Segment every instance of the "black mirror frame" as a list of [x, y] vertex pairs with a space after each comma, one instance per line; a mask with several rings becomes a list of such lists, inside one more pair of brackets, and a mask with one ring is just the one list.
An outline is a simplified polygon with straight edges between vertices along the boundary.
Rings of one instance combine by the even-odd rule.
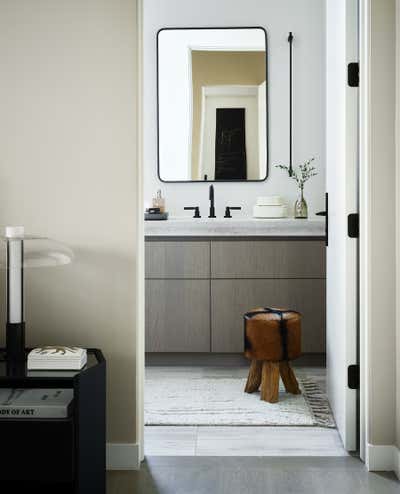
[[[157, 176], [161, 183], [197, 183], [201, 184], [208, 183], [227, 183], [225, 182], [236, 183], [263, 182], [267, 180], [269, 175], [269, 102], [268, 79], [268, 43], [267, 32], [265, 28], [260, 26], [217, 27], [207, 26], [209, 27], [168, 27], [162, 28], [157, 31], [156, 53], [157, 101], [156, 99], [157, 109]], [[237, 179], [225, 180], [165, 180], [160, 177], [160, 130], [159, 107], [159, 36], [162, 31], [183, 30], [208, 30], [212, 29], [220, 29], [229, 30], [233, 29], [237, 30], [258, 29], [264, 31], [265, 41], [265, 53], [266, 87], [266, 171], [266, 175], [264, 179], [235, 180]]]

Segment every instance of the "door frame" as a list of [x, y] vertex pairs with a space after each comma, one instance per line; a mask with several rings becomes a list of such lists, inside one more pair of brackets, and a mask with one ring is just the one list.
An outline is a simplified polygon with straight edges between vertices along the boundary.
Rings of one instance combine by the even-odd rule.
[[[371, 4], [372, 0], [359, 0], [360, 12], [360, 171], [359, 179], [360, 212], [360, 270], [359, 277], [360, 295], [359, 299], [360, 309], [360, 407], [359, 411], [360, 427], [359, 451], [361, 459], [366, 463], [368, 469], [372, 470], [376, 467], [368, 452], [371, 437], [371, 410], [369, 376], [372, 372], [371, 349], [371, 312], [381, 310], [375, 299], [372, 307], [371, 292], [371, 269], [373, 262], [371, 255], [371, 234], [373, 210], [372, 197], [372, 163], [371, 143], [373, 132], [385, 133], [385, 129], [372, 128], [371, 97]], [[144, 286], [144, 250], [143, 159], [143, 42], [143, 0], [137, 0], [137, 27], [138, 32], [136, 57], [138, 72], [137, 95], [137, 134], [138, 138], [137, 155], [137, 197], [135, 218], [137, 223], [137, 243], [136, 272], [137, 283], [136, 304], [136, 412], [135, 423], [137, 444], [139, 448], [138, 469], [144, 458], [144, 377], [145, 370], [144, 335], [145, 331], [144, 314], [145, 291]]]
[[[388, 187], [393, 186], [393, 195], [396, 195], [395, 182], [400, 179], [396, 169], [395, 136], [397, 124], [394, 113], [396, 84], [395, 36], [398, 32], [395, 19], [397, 0], [359, 0], [360, 16], [360, 175], [359, 179], [360, 215], [360, 407], [360, 456], [369, 470], [397, 470], [398, 476], [400, 471], [400, 451], [395, 445], [395, 437], [391, 437], [391, 428], [396, 434], [394, 422], [396, 394], [394, 379], [396, 369], [395, 352], [396, 338], [395, 334], [397, 322], [396, 317], [396, 268], [398, 264], [396, 257], [396, 226], [381, 221], [381, 210], [387, 208], [395, 215], [400, 213], [400, 202], [393, 197]], [[381, 267], [387, 276], [383, 281], [378, 274]], [[389, 114], [393, 109], [393, 121]], [[400, 42], [397, 38], [397, 51]], [[383, 72], [386, 77], [379, 77]]]
[[[370, 259], [370, 237], [369, 230], [371, 214], [370, 207], [370, 184], [371, 178], [370, 155], [370, 98], [369, 94], [370, 68], [370, 0], [359, 0], [359, 34], [360, 40], [359, 47], [360, 69], [359, 108], [359, 208], [360, 225], [359, 252], [359, 336], [358, 340], [359, 346], [360, 383], [359, 398], [359, 451], [361, 460], [366, 462], [366, 446], [368, 442], [368, 432], [367, 428], [368, 418], [368, 394], [366, 382], [367, 378], [366, 370], [368, 363], [368, 340], [366, 336], [369, 323], [368, 310], [370, 297], [369, 290], [369, 279], [368, 275]], [[360, 309], [365, 306], [365, 310]]]
[[136, 358], [135, 366], [136, 376], [136, 388], [135, 392], [136, 406], [135, 426], [138, 455], [136, 465], [138, 470], [144, 458], [144, 390], [145, 368], [145, 251], [144, 224], [144, 171], [143, 150], [144, 144], [143, 127], [144, 123], [143, 116], [143, 4], [144, 0], [136, 0], [136, 16], [137, 32], [136, 57], [137, 64], [136, 111], [137, 139], [137, 157], [136, 210], [136, 222], [137, 226], [136, 249]]

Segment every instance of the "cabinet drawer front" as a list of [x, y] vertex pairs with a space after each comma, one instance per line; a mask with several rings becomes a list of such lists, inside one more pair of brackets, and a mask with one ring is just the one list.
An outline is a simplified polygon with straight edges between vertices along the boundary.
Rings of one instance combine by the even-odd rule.
[[146, 352], [210, 352], [210, 282], [206, 280], [146, 280]]
[[213, 280], [211, 289], [212, 311], [212, 352], [244, 352], [244, 332], [243, 313], [257, 307], [274, 307], [289, 308], [301, 312], [303, 316], [302, 323], [302, 352], [325, 352], [325, 280], [299, 280], [295, 279], [289, 280]]
[[180, 242], [170, 241], [161, 241], [151, 242], [146, 242], [145, 259], [145, 274], [146, 278], [155, 278], [159, 279], [168, 278], [210, 278], [210, 246], [209, 242], [196, 242], [184, 241]]
[[323, 241], [315, 240], [259, 240], [257, 241], [216, 241], [211, 244], [211, 278], [325, 278], [325, 246]]

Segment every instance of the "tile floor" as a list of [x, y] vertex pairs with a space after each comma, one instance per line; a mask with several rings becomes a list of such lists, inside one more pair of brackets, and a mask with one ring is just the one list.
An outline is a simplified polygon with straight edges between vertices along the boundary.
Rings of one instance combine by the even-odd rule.
[[328, 429], [312, 427], [269, 427], [225, 426], [221, 427], [209, 426], [146, 426], [145, 431], [145, 454], [152, 456], [347, 456], [336, 429]]
[[350, 457], [333, 458], [279, 457], [270, 458], [244, 457], [183, 457], [162, 456], [158, 457], [148, 457], [139, 471], [121, 472], [108, 472], [107, 494], [399, 494], [400, 484], [392, 473], [375, 473], [367, 472], [363, 463], [356, 458]]
[[[341, 456], [349, 456], [344, 449], [337, 430], [318, 427], [228, 426], [145, 426], [145, 456], [231, 456], [235, 457], [252, 456], [322, 456], [326, 457]], [[295, 369], [298, 375], [305, 373], [317, 381], [322, 389], [325, 390], [325, 369], [321, 367], [304, 367]], [[245, 375], [247, 369], [243, 367], [235, 368], [224, 367], [218, 370], [223, 375]], [[191, 372], [197, 375], [206, 375], [210, 373], [215, 373], [215, 368], [203, 367], [195, 367]], [[184, 368], [176, 367], [169, 367], [164, 370], [172, 374], [182, 372]], [[189, 369], [185, 365], [185, 373]]]

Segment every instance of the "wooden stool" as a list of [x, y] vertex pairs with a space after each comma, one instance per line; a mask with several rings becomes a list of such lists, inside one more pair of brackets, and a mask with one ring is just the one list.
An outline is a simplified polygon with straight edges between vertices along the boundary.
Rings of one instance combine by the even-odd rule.
[[289, 361], [298, 358], [301, 354], [301, 314], [291, 310], [264, 308], [258, 308], [244, 314], [245, 330], [245, 357], [251, 360], [251, 364], [246, 385], [245, 392], [250, 393], [257, 391], [261, 385], [260, 399], [275, 404], [279, 399], [279, 377], [281, 377], [287, 392], [294, 394], [301, 394], [295, 374], [290, 366]]

